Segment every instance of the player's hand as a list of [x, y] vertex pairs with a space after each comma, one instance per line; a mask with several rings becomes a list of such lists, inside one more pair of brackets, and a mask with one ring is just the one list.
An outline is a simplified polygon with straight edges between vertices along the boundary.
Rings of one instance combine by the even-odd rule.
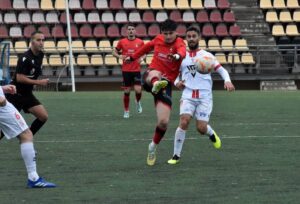
[[119, 59], [122, 60], [126, 60], [124, 59], [128, 56], [124, 55], [119, 55]]
[[180, 59], [180, 55], [178, 54], [168, 54], [168, 59], [176, 60], [176, 61]]
[[16, 89], [15, 85], [4, 85], [6, 86], [2, 86], [2, 88], [4, 93], [15, 94], [16, 93]]
[[176, 85], [176, 86], [179, 90], [183, 90], [185, 87], [185, 83], [184, 85], [185, 81], [186, 80], [183, 80], [179, 81]]
[[43, 86], [47, 86], [49, 82], [49, 78], [45, 78], [47, 79], [43, 79], [39, 80], [39, 85]]
[[228, 91], [234, 91], [235, 89], [234, 85], [230, 82], [225, 82], [224, 85], [224, 89], [226, 89]]

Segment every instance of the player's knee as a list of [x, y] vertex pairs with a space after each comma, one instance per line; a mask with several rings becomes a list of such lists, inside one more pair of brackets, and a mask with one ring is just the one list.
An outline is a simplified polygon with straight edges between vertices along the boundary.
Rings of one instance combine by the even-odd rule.
[[207, 125], [205, 124], [199, 124], [201, 125], [197, 125], [197, 131], [201, 134], [203, 135], [206, 134], [207, 130]]
[[43, 113], [45, 114], [41, 114], [38, 118], [40, 121], [45, 122], [48, 120], [48, 113]]
[[20, 143], [31, 142], [33, 141], [33, 135], [31, 131], [29, 130], [31, 129], [28, 129], [24, 131], [19, 135]]
[[162, 129], [167, 129], [169, 121], [168, 119], [162, 119], [158, 121], [158, 127]]
[[185, 130], [188, 129], [189, 124], [189, 120], [185, 118], [181, 118], [180, 123], [180, 128]]

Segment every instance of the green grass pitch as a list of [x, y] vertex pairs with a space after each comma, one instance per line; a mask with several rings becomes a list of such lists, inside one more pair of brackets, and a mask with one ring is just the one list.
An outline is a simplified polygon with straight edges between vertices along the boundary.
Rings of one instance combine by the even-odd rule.
[[[173, 203], [218, 203], [222, 204], [299, 203], [300, 197], [300, 175], [300, 92], [277, 92], [237, 91], [233, 94], [222, 91], [214, 91], [214, 107], [210, 123], [222, 139], [223, 145], [221, 150], [215, 150], [206, 137], [198, 135], [193, 121], [188, 131], [182, 154], [181, 163], [175, 166], [170, 166], [165, 162], [173, 155], [173, 136], [179, 120], [179, 104], [180, 92], [174, 92], [173, 101], [174, 105], [169, 127], [165, 137], [158, 148], [157, 163], [152, 168], [146, 165], [147, 146], [152, 137], [156, 121], [152, 97], [147, 93], [143, 94], [142, 101], [144, 112], [138, 115], [134, 108], [134, 94], [131, 94], [131, 119], [122, 119], [122, 92], [94, 92], [62, 93], [41, 92], [36, 94], [49, 111], [49, 119], [47, 123], [35, 137], [35, 146], [38, 152], [38, 173], [59, 187], [54, 189], [26, 189], [26, 172], [21, 157], [17, 140], [8, 141], [4, 139], [0, 143], [0, 203]], [[26, 119], [29, 125], [33, 118], [26, 114]]]

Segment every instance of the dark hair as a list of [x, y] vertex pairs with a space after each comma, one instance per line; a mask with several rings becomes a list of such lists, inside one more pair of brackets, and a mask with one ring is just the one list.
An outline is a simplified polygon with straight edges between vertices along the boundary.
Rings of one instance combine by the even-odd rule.
[[34, 31], [31, 35], [31, 41], [35, 35], [38, 34], [42, 34], [44, 33], [38, 30], [36, 31]]
[[134, 27], [136, 26], [132, 23], [128, 23], [126, 27], [126, 28], [130, 27]]
[[175, 22], [172, 20], [169, 19], [165, 20], [165, 21], [161, 23], [160, 27], [161, 31], [175, 31], [177, 29], [177, 25], [176, 22]]
[[199, 35], [200, 35], [200, 31], [199, 28], [198, 28], [194, 26], [191, 26], [187, 28], [186, 32], [190, 31], [194, 31]]

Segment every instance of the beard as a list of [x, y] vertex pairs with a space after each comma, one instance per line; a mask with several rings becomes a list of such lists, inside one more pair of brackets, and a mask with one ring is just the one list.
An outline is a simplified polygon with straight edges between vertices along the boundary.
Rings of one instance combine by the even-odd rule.
[[198, 49], [199, 46], [198, 43], [193, 44], [195, 45], [188, 44], [188, 47], [191, 49], [189, 50], [194, 50]]

